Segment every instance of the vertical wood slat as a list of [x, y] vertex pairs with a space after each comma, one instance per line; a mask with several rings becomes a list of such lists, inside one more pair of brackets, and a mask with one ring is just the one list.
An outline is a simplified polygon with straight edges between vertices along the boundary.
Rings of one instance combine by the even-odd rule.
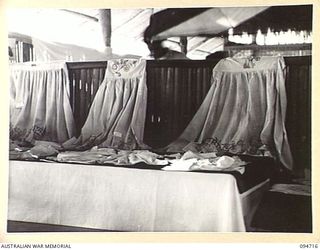
[[186, 114], [188, 117], [191, 112], [192, 114], [192, 70], [190, 67], [187, 72], [187, 77], [186, 82], [187, 80], [187, 94], [186, 92], [187, 96], [186, 102], [187, 110]]
[[159, 82], [161, 82], [161, 73], [159, 68], [151, 68], [147, 64], [147, 85], [148, 91], [147, 104], [148, 102], [145, 127], [144, 139], [147, 144], [153, 147], [159, 145], [159, 135], [160, 133], [158, 127], [159, 127], [157, 122], [158, 112], [159, 103], [161, 98], [161, 93], [159, 88], [160, 86]]
[[179, 128], [181, 131], [185, 128], [183, 124], [187, 123], [188, 116], [187, 111], [187, 105], [184, 101], [183, 99], [188, 98], [186, 97], [187, 93], [187, 88], [188, 84], [186, 80], [187, 78], [187, 74], [188, 70], [186, 68], [182, 68], [181, 71], [180, 84], [181, 92], [180, 90], [181, 96], [179, 96], [180, 100], [179, 108], [181, 115], [181, 120], [179, 120]]
[[165, 112], [161, 116], [165, 117], [164, 118], [165, 127], [166, 135], [163, 142], [164, 146], [170, 143], [171, 142], [167, 140], [173, 137], [174, 131], [173, 123], [175, 122], [174, 111], [175, 108], [171, 108], [174, 107], [174, 67], [170, 67], [172, 68], [168, 69], [167, 75], [166, 94], [165, 92], [166, 100], [166, 107]]
[[163, 136], [158, 138], [160, 146], [163, 146], [163, 141], [167, 136], [167, 132], [165, 128], [166, 127], [165, 125], [164, 118], [163, 116], [161, 120], [161, 115], [163, 115], [166, 111], [167, 102], [166, 104], [167, 96], [166, 97], [167, 78], [167, 69], [162, 67], [161, 69], [160, 67], [160, 79], [163, 81], [158, 81], [157, 84], [159, 90], [158, 95], [159, 95], [157, 105], [157, 114], [155, 119], [156, 119], [157, 128], [158, 132]]
[[153, 79], [155, 78], [154, 75], [154, 71], [148, 70], [148, 68], [147, 67], [147, 71], [151, 72], [150, 73], [146, 75], [146, 81], [148, 94], [147, 101], [146, 117], [145, 126], [144, 137], [144, 141], [147, 145], [151, 145], [153, 141], [149, 140], [152, 138], [152, 134], [151, 134], [154, 130], [153, 125], [154, 127], [154, 122], [153, 118], [154, 114], [154, 101], [153, 101], [155, 97], [154, 96], [154, 83]]
[[70, 96], [70, 103], [72, 110], [74, 110], [75, 104], [75, 78], [74, 73], [70, 71], [69, 74], [69, 80], [70, 86], [69, 90]]
[[197, 107], [199, 107], [202, 102], [202, 91], [201, 91], [203, 83], [202, 82], [201, 73], [203, 69], [201, 68], [197, 68], [195, 71], [196, 82], [195, 87], [196, 85], [196, 98], [197, 96], [196, 101]]
[[81, 130], [81, 125], [80, 127], [78, 120], [79, 122], [81, 118], [80, 115], [81, 112], [80, 107], [80, 99], [81, 101], [80, 92], [80, 69], [79, 71], [78, 69], [74, 71], [75, 81], [75, 97], [74, 95], [75, 100], [74, 115], [76, 127], [77, 135], [79, 134]]
[[79, 113], [80, 117], [80, 126], [82, 127], [84, 124], [87, 116], [86, 111], [86, 102], [87, 104], [86, 95], [86, 88], [87, 80], [86, 69], [81, 69], [80, 74], [80, 108], [81, 112]]
[[174, 109], [172, 111], [173, 118], [171, 122], [172, 129], [172, 133], [171, 138], [175, 138], [178, 136], [177, 134], [179, 130], [180, 124], [181, 119], [182, 121], [182, 113], [180, 107], [181, 99], [179, 95], [179, 94], [181, 91], [181, 81], [179, 80], [181, 77], [181, 70], [179, 70], [176, 66], [174, 69], [173, 88], [173, 105]]
[[86, 91], [86, 113], [88, 114], [92, 103], [91, 98], [91, 91], [93, 70], [91, 69], [87, 69], [86, 76], [87, 74]]

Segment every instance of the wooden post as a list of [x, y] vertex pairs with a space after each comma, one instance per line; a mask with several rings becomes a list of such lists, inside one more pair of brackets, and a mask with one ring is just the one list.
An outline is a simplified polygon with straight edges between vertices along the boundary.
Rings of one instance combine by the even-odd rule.
[[111, 10], [109, 9], [99, 9], [99, 20], [102, 30], [103, 37], [103, 41], [106, 47], [106, 48], [111, 47]]
[[185, 54], [186, 56], [188, 51], [187, 48], [187, 37], [180, 37], [180, 40], [181, 52]]

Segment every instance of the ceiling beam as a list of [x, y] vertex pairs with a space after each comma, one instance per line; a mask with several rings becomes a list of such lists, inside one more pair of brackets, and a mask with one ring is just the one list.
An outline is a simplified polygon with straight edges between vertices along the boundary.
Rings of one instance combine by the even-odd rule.
[[98, 22], [99, 20], [98, 18], [82, 13], [76, 11], [65, 9], [61, 9], [61, 11], [64, 11], [74, 15], [88, 19], [92, 21]]
[[[197, 50], [197, 48], [204, 44], [209, 40], [212, 38], [205, 38], [205, 39], [193, 45], [188, 51], [189, 52], [193, 52], [191, 51]], [[190, 41], [192, 39], [191, 37]]]

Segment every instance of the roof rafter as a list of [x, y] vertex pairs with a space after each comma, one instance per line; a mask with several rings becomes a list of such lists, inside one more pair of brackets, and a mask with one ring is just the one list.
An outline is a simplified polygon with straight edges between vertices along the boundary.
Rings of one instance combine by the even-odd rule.
[[88, 15], [86, 14], [71, 10], [67, 9], [61, 9], [61, 11], [64, 11], [69, 13], [72, 14], [82, 17], [86, 18], [92, 21], [98, 22], [99, 20], [99, 19], [93, 16]]

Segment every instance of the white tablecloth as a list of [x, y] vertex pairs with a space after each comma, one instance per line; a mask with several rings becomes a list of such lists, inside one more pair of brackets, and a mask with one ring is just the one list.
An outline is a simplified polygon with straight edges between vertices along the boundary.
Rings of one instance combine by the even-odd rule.
[[9, 201], [8, 219], [12, 220], [95, 228], [124, 231], [149, 231], [164, 232], [185, 231], [216, 232], [245, 231], [245, 227], [239, 194], [235, 178], [228, 174], [177, 172], [101, 166], [32, 162], [10, 161]]

